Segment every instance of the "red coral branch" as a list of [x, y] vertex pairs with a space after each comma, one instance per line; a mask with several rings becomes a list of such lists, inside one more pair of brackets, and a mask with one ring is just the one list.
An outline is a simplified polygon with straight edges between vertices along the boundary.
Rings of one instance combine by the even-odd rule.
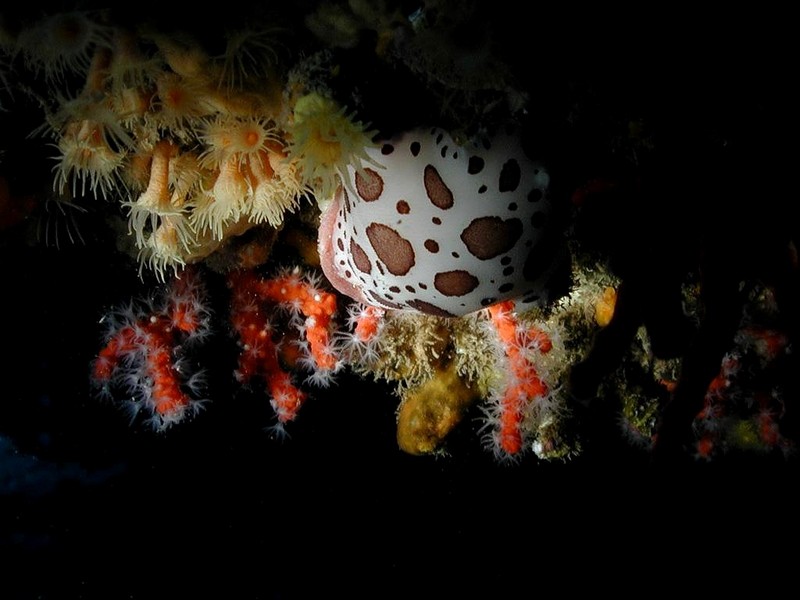
[[528, 408], [535, 399], [546, 396], [549, 392], [548, 386], [540, 377], [535, 367], [526, 354], [531, 348], [543, 353], [549, 352], [552, 347], [552, 343], [545, 333], [533, 327], [527, 328], [519, 322], [514, 313], [514, 301], [505, 301], [489, 307], [488, 311], [508, 362], [509, 372], [509, 380], [499, 400], [496, 417], [496, 430], [493, 438], [498, 454], [509, 456], [518, 454], [522, 450], [524, 437], [523, 427]]
[[157, 303], [142, 301], [112, 311], [102, 318], [108, 325], [105, 344], [93, 363], [92, 380], [101, 395], [114, 398], [117, 391], [134, 417], [143, 409], [149, 414], [148, 421], [158, 430], [162, 430], [180, 421], [197, 410], [203, 403], [195, 397], [201, 386], [203, 375], [201, 371], [193, 371], [181, 356], [183, 349], [206, 336], [209, 331], [210, 312], [205, 303], [205, 290], [195, 270], [187, 269], [180, 277], [172, 280]]
[[[263, 278], [252, 271], [235, 272], [229, 276], [228, 285], [232, 291], [231, 310], [231, 323], [238, 336], [241, 349], [236, 377], [245, 384], [255, 377], [261, 377], [265, 382], [272, 406], [277, 416], [279, 430], [286, 423], [295, 419], [307, 396], [294, 382], [289, 369], [299, 363], [311, 370], [311, 380], [325, 386], [342, 365], [331, 343], [332, 319], [336, 312], [336, 295], [323, 290], [315, 278], [297, 268], [290, 271], [284, 271], [271, 278]], [[289, 327], [276, 327], [273, 323], [279, 308], [288, 311]]]

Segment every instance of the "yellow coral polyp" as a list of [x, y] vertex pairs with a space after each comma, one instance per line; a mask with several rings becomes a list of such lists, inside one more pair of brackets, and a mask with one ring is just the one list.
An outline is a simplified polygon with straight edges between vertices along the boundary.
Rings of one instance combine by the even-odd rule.
[[156, 110], [152, 117], [158, 126], [169, 129], [180, 129], [186, 126], [187, 120], [199, 118], [208, 115], [211, 110], [201, 102], [203, 88], [193, 81], [185, 79], [174, 73], [164, 72], [156, 78], [156, 99], [153, 104]]
[[153, 211], [165, 210], [169, 212], [171, 208], [170, 203], [169, 179], [170, 171], [170, 161], [178, 154], [178, 147], [167, 139], [157, 142], [152, 153], [148, 186], [135, 203], [141, 207]]
[[226, 116], [219, 116], [211, 122], [205, 125], [200, 137], [206, 147], [201, 158], [203, 164], [212, 168], [218, 167], [231, 157], [236, 156], [240, 162], [244, 162], [249, 157], [270, 149], [276, 149], [280, 147], [279, 138], [274, 127], [271, 122], [261, 117], [250, 117], [242, 119]]
[[197, 41], [188, 36], [171, 36], [156, 34], [153, 39], [170, 69], [175, 73], [187, 79], [208, 81], [210, 58]]
[[[186, 198], [190, 186], [186, 186], [174, 166], [181, 163], [178, 145], [167, 139], [162, 139], [154, 145], [150, 165], [149, 182], [144, 192], [139, 195], [136, 201], [125, 203], [129, 209], [129, 228], [136, 238], [136, 244], [140, 249], [140, 259], [150, 265], [161, 277], [166, 266], [176, 267], [185, 263], [183, 258], [195, 244], [195, 234], [187, 215]], [[177, 183], [181, 183], [179, 193], [175, 193]]]
[[123, 162], [123, 154], [115, 151], [108, 145], [102, 124], [88, 120], [70, 122], [58, 143], [61, 155], [54, 186], [62, 192], [71, 178], [73, 186], [73, 196], [79, 181], [81, 186], [81, 194], [85, 194], [87, 180], [93, 194], [105, 196], [113, 189], [117, 170]]
[[159, 279], [164, 279], [166, 269], [171, 267], [175, 273], [186, 264], [185, 257], [190, 252], [190, 226], [185, 216], [179, 214], [161, 215], [158, 225], [151, 234], [140, 246], [139, 260], [142, 267], [146, 265], [155, 272]]
[[76, 10], [45, 17], [32, 26], [21, 31], [17, 40], [17, 47], [24, 57], [27, 66], [35, 70], [43, 70], [46, 78], [58, 80], [68, 73], [83, 72], [88, 68], [93, 52], [99, 47], [108, 45], [110, 29], [101, 23], [100, 16], [86, 11]]
[[339, 106], [336, 102], [317, 93], [311, 93], [297, 99], [294, 108], [294, 117], [290, 133], [291, 137], [290, 149], [292, 157], [299, 162], [302, 180], [313, 190], [319, 202], [327, 202], [332, 198], [339, 183], [339, 176], [345, 173], [348, 165], [353, 165], [360, 169], [363, 162], [375, 163], [367, 155], [365, 149], [375, 145], [372, 141], [372, 132], [367, 131], [365, 124], [354, 120], [353, 115], [348, 115], [345, 108]]
[[160, 57], [147, 55], [143, 50], [140, 44], [141, 40], [131, 31], [117, 29], [113, 31], [112, 42], [112, 53], [108, 68], [108, 83], [113, 93], [118, 93], [124, 90], [134, 89], [142, 93], [147, 89], [162, 70], [163, 65]]

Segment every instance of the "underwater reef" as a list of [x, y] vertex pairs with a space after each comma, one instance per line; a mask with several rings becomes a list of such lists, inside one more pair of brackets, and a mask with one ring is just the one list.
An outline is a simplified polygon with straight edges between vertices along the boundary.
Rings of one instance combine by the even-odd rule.
[[[308, 404], [343, 381], [358, 380], [392, 401], [398, 452], [447, 458], [453, 436], [470, 437], [501, 463], [569, 460], [592, 451], [599, 412], [619, 443], [653, 461], [711, 461], [739, 454], [793, 460], [798, 440], [796, 354], [800, 285], [790, 159], [780, 149], [793, 101], [777, 60], [766, 67], [744, 47], [725, 55], [695, 53], [689, 61], [652, 52], [665, 42], [643, 23], [623, 38], [592, 26], [590, 15], [549, 28], [546, 8], [533, 23], [514, 18], [513, 2], [366, 2], [350, 0], [252, 8], [222, 20], [195, 19], [167, 11], [81, 6], [0, 13], [0, 246], [6, 261], [21, 247], [62, 254], [79, 245], [108, 257], [108, 271], [94, 277], [125, 282], [129, 295], [110, 290], [84, 300], [97, 314], [86, 383], [99, 414], [161, 436], [192, 427], [238, 394], [262, 401], [265, 439], [290, 437]], [[707, 42], [700, 23], [683, 44]], [[59, 294], [83, 294], [78, 285]]]

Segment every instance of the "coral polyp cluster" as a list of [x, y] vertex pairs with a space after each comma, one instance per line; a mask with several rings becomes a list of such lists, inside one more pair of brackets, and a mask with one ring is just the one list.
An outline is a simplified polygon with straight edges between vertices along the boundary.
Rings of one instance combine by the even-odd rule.
[[195, 414], [203, 405], [204, 370], [192, 367], [190, 354], [210, 333], [211, 316], [203, 283], [195, 271], [185, 271], [183, 278], [173, 280], [158, 299], [140, 300], [110, 312], [103, 318], [107, 331], [104, 337], [105, 344], [92, 365], [92, 382], [102, 398], [120, 399], [132, 419], [143, 416], [157, 430], [163, 430]]
[[[276, 428], [282, 432], [285, 424], [295, 419], [307, 396], [294, 382], [290, 369], [311, 371], [308, 379], [318, 385], [327, 386], [343, 365], [337, 354], [332, 340], [333, 318], [337, 310], [336, 296], [321, 287], [321, 281], [297, 268], [287, 272], [283, 272], [270, 279], [259, 277], [251, 271], [237, 272], [229, 277], [228, 284], [231, 289], [231, 322], [241, 348], [236, 376], [237, 381], [246, 384], [257, 378], [264, 380], [277, 420]], [[278, 317], [281, 310], [287, 318], [282, 322]]]
[[376, 164], [374, 159], [367, 154], [366, 149], [376, 146], [372, 139], [376, 132], [367, 130], [367, 125], [357, 120], [355, 115], [347, 113], [345, 108], [337, 105], [334, 101], [317, 93], [310, 93], [298, 98], [294, 105], [292, 128], [291, 150], [294, 155], [303, 158], [300, 167], [305, 182], [314, 189], [316, 198], [323, 203], [329, 202], [346, 176], [347, 167], [361, 171], [364, 164]]
[[[10, 69], [26, 68], [42, 74], [46, 85], [23, 90], [42, 104], [44, 122], [37, 131], [49, 139], [56, 153], [54, 192], [61, 197], [80, 198], [88, 195], [116, 202], [127, 220], [141, 264], [163, 277], [167, 269], [177, 273], [184, 265], [203, 260], [230, 238], [263, 224], [275, 229], [306, 200], [327, 197], [338, 182], [336, 174], [362, 154], [371, 137], [354, 115], [331, 99], [293, 85], [289, 94], [287, 68], [276, 63], [279, 30], [228, 36], [225, 53], [214, 55], [188, 33], [174, 36], [142, 27], [132, 29], [109, 22], [101, 12], [49, 16], [9, 33]], [[74, 35], [68, 41], [61, 38], [74, 29]]]

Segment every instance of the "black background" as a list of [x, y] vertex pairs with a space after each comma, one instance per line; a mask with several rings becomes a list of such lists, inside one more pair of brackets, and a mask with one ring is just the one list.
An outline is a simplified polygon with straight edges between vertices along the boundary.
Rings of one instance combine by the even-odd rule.
[[[542, 462], [531, 456], [514, 465], [500, 465], [481, 447], [476, 422], [468, 419], [452, 436], [445, 457], [411, 457], [398, 450], [394, 437], [396, 399], [384, 385], [344, 376], [330, 390], [315, 392], [285, 442], [269, 438], [271, 414], [265, 397], [238, 389], [230, 379], [236, 349], [221, 327], [206, 358], [216, 397], [196, 419], [161, 435], [129, 425], [114, 405], [100, 403], [90, 395], [88, 373], [100, 343], [99, 318], [113, 305], [148, 291], [130, 260], [114, 251], [112, 240], [92, 229], [94, 214], [82, 217], [87, 244], [54, 248], [30, 243], [30, 227], [5, 233], [0, 252], [3, 345], [0, 432], [29, 463], [24, 476], [0, 466], [0, 543], [3, 598], [125, 598], [194, 597], [218, 584], [221, 598], [286, 598], [320, 585], [323, 595], [453, 597], [464, 590], [563, 594], [583, 588], [615, 592], [724, 592], [734, 588], [771, 596], [781, 583], [795, 584], [798, 500], [796, 459], [742, 455], [713, 462], [652, 466], [648, 456], [618, 438], [612, 416], [599, 411], [588, 451], [570, 461]], [[560, 122], [573, 89], [592, 89], [579, 99], [585, 119], [578, 133], [559, 138], [559, 125], [552, 125], [551, 153], [569, 181], [605, 170], [610, 163], [604, 119], [644, 112], [666, 139], [657, 169], [671, 188], [715, 190], [721, 173], [725, 192], [702, 207], [683, 202], [677, 207], [693, 225], [721, 222], [741, 232], [763, 206], [741, 191], [768, 190], [770, 199], [796, 204], [796, 96], [792, 96], [791, 43], [785, 15], [727, 10], [705, 16], [675, 5], [645, 15], [630, 10], [560, 13], [534, 5], [532, 18], [501, 2], [486, 10], [495, 28], [507, 34], [503, 52], [515, 55], [528, 87], [550, 91], [536, 96], [543, 123]], [[47, 175], [46, 158], [33, 140], [21, 141], [3, 157], [4, 174], [17, 185], [40, 186]], [[143, 5], [121, 9], [121, 15], [148, 10], [160, 20], [213, 31], [217, 13], [169, 13]], [[704, 172], [705, 151], [720, 130], [739, 148], [733, 163]], [[18, 133], [35, 109], [30, 107], [2, 114], [4, 131]], [[647, 209], [620, 224], [621, 231], [657, 227]], [[224, 287], [210, 275], [218, 315], [224, 315]], [[375, 112], [380, 123], [398, 108], [392, 103]]]

